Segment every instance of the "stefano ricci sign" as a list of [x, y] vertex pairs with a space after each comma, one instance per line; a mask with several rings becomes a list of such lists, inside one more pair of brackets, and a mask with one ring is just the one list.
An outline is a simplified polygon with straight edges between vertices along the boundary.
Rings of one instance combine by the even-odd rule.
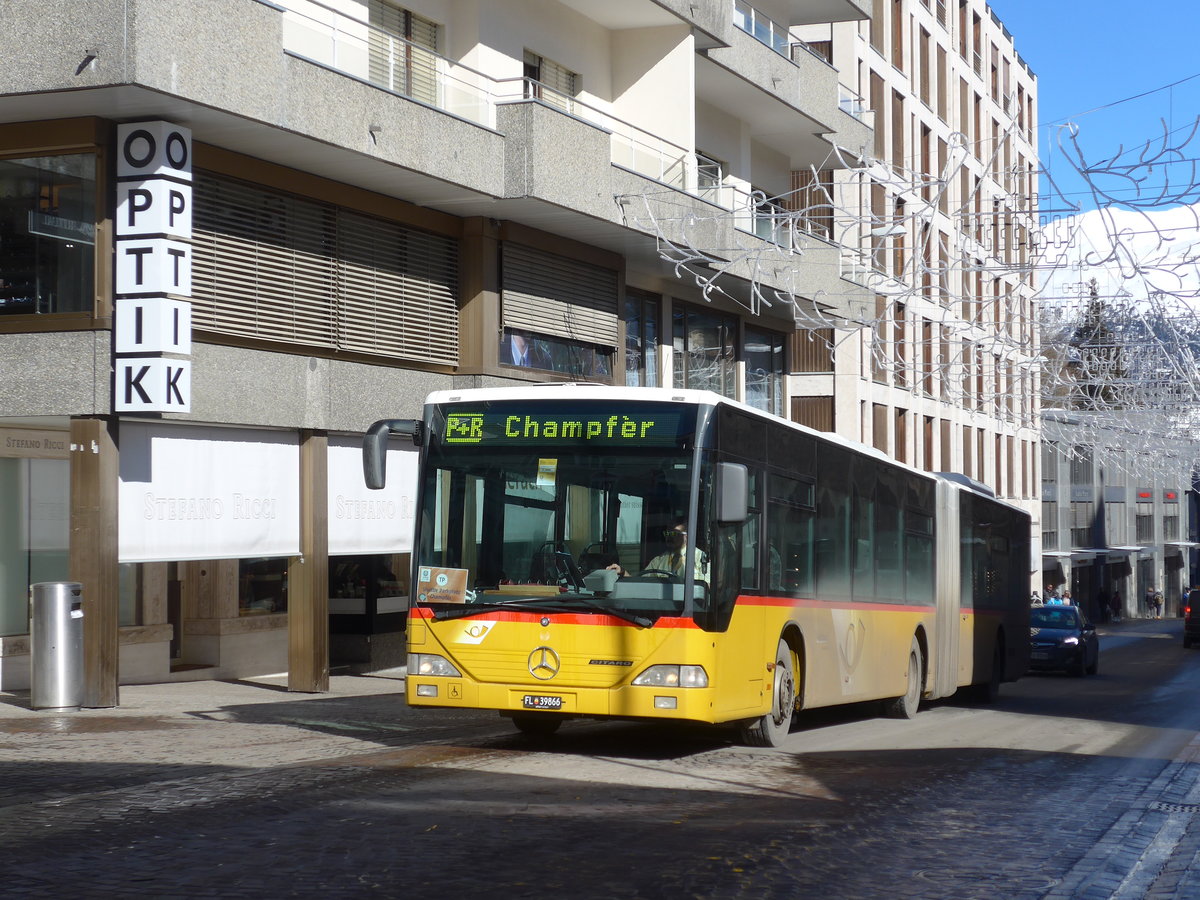
[[192, 143], [190, 130], [166, 121], [132, 122], [118, 126], [115, 153], [117, 164], [115, 233], [114, 411], [126, 413], [191, 412], [191, 332], [192, 216]]

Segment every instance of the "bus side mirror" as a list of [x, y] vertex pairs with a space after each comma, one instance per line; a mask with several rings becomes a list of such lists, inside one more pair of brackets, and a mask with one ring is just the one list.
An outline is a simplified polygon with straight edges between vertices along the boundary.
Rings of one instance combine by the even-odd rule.
[[748, 471], [746, 465], [727, 462], [718, 462], [716, 473], [716, 519], [722, 523], [740, 523], [745, 521], [748, 515]]
[[383, 489], [386, 481], [386, 453], [388, 441], [391, 434], [406, 434], [411, 436], [414, 444], [420, 446], [422, 439], [422, 421], [392, 419], [378, 421], [372, 424], [365, 434], [363, 440], [363, 468], [365, 485], [370, 489], [375, 490]]

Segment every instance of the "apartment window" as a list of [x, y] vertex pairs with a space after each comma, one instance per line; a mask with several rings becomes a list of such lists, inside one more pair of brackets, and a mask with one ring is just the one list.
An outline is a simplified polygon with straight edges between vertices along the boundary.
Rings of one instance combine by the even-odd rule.
[[371, 28], [369, 35], [369, 81], [422, 102], [437, 104], [438, 24], [384, 0], [369, 0], [368, 11]]
[[868, 26], [870, 34], [870, 42], [873, 48], [882, 55], [884, 51], [885, 15], [885, 7], [884, 0], [873, 0], [872, 15]]
[[784, 370], [784, 335], [747, 327], [744, 330], [743, 358], [745, 363], [745, 402], [753, 407], [782, 417], [784, 413], [783, 404]]
[[499, 360], [502, 365], [556, 372], [569, 375], [607, 381], [611, 376], [613, 351], [609, 348], [581, 341], [519, 328], [504, 328], [499, 351]]
[[580, 76], [558, 63], [526, 50], [524, 56], [525, 97], [537, 99], [568, 112], [573, 111], [576, 95], [579, 89]]
[[[500, 349], [500, 364], [530, 366], [562, 373], [608, 380], [612, 374], [612, 360], [619, 337], [618, 276], [612, 269], [507, 241], [501, 247], [501, 300], [502, 320], [505, 330]], [[532, 334], [535, 346], [545, 350], [545, 355], [537, 354], [537, 364], [519, 362], [519, 340], [524, 333]]]
[[661, 300], [658, 295], [634, 289], [627, 289], [625, 303], [626, 348], [625, 363], [625, 383], [630, 386], [660, 387], [659, 372], [659, 323]]
[[95, 182], [95, 157], [91, 154], [61, 155], [0, 160], [0, 315], [43, 314], [92, 311], [94, 302]]
[[1075, 447], [1070, 462], [1070, 482], [1072, 486], [1092, 486], [1094, 479], [1094, 468], [1092, 450], [1087, 447]]
[[892, 64], [902, 71], [904, 66], [903, 53], [903, 21], [904, 17], [903, 6], [903, 0], [893, 0], [892, 7]]
[[791, 189], [785, 206], [798, 226], [811, 233], [827, 239], [832, 238], [834, 178], [832, 169], [816, 170], [796, 170], [791, 173]]
[[1057, 506], [1055, 502], [1045, 501], [1041, 503], [1042, 511], [1042, 550], [1059, 550], [1057, 523]]
[[736, 398], [736, 348], [737, 318], [706, 310], [694, 309], [678, 303], [672, 313], [673, 341], [673, 387], [709, 390], [731, 398]]
[[882, 404], [872, 404], [872, 447], [886, 454], [888, 449], [888, 408]]
[[835, 432], [834, 407], [834, 398], [827, 396], [817, 396], [815, 397], [792, 397], [791, 402], [791, 417], [793, 421], [818, 431], [827, 432]]
[[813, 329], [799, 328], [792, 332], [791, 343], [791, 370], [795, 373], [830, 373], [834, 371], [833, 343], [834, 337], [833, 329]]
[[1178, 515], [1169, 515], [1163, 517], [1163, 541], [1179, 540], [1179, 528], [1180, 520]]
[[720, 203], [720, 190], [723, 184], [724, 168], [724, 163], [719, 160], [700, 151], [696, 151], [695, 155], [697, 170], [697, 183], [698, 195], [702, 198], [715, 203]]
[[1150, 544], [1154, 542], [1154, 526], [1153, 503], [1135, 503], [1135, 541], [1139, 544]]

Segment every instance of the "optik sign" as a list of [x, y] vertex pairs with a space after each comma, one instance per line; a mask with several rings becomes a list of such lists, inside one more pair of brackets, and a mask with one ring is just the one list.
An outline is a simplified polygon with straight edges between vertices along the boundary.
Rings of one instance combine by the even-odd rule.
[[191, 342], [192, 202], [192, 143], [190, 130], [164, 121], [126, 123], [117, 127], [117, 164], [115, 233], [114, 412], [190, 412]]

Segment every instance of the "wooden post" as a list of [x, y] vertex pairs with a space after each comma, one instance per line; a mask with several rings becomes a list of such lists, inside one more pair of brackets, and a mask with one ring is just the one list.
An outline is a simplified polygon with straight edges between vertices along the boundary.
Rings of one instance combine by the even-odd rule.
[[118, 703], [119, 649], [118, 505], [118, 451], [113, 435], [116, 423], [100, 418], [76, 418], [70, 424], [70, 520], [69, 569], [71, 580], [81, 583], [83, 592], [83, 634], [84, 706], [91, 708], [116, 707]]
[[302, 431], [300, 447], [300, 556], [291, 558], [288, 570], [288, 691], [314, 693], [329, 690], [328, 539], [327, 456], [328, 440], [324, 432]]

